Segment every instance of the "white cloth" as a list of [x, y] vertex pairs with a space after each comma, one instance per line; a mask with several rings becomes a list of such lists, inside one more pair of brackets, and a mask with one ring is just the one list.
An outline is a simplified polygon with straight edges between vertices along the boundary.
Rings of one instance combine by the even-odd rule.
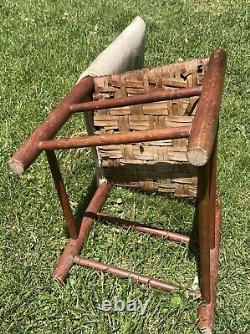
[[[138, 15], [122, 32], [104, 51], [97, 56], [97, 57], [81, 75], [78, 80], [78, 82], [83, 78], [87, 76], [93, 76], [91, 77], [116, 74], [121, 72], [143, 68], [144, 62], [144, 43], [146, 24]], [[92, 149], [93, 153], [96, 158], [96, 168], [98, 183], [107, 182], [102, 169], [101, 159], [98, 147], [96, 147]], [[85, 113], [87, 130], [88, 134], [92, 136], [94, 132], [92, 112]]]
[[109, 75], [131, 70], [142, 68], [144, 63], [144, 41], [146, 25], [145, 24], [141, 17], [137, 16], [122, 32], [102, 53], [97, 56], [97, 57], [90, 65], [81, 75], [78, 81], [84, 77], [89, 76], [95, 77], [96, 76]]

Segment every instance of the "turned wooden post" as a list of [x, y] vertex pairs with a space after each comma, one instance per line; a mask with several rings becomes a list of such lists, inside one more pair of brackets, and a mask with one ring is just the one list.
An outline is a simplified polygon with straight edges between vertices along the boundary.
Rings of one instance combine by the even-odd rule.
[[218, 129], [219, 112], [226, 68], [226, 52], [221, 49], [216, 49], [209, 59], [207, 70], [205, 74], [203, 87], [193, 123], [188, 144], [187, 156], [190, 163], [195, 166], [204, 166], [208, 161], [213, 150], [216, 139], [217, 127]]
[[48, 161], [54, 181], [54, 182], [58, 195], [62, 208], [64, 217], [70, 234], [71, 239], [76, 239], [78, 235], [76, 225], [72, 211], [70, 206], [69, 201], [64, 184], [62, 177], [57, 159], [55, 154], [54, 151], [46, 151], [46, 153]]

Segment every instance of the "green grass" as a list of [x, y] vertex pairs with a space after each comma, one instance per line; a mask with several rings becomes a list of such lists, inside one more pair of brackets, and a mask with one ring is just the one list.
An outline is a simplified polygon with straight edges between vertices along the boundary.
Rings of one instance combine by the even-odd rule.
[[[150, 66], [207, 55], [216, 47], [224, 47], [228, 53], [228, 67], [221, 116], [219, 140], [219, 188], [223, 202], [223, 223], [215, 333], [249, 333], [249, 286], [247, 237], [249, 239], [249, 203], [250, 175], [249, 142], [250, 114], [247, 108], [247, 97], [249, 70], [247, 59], [248, 40], [247, 13], [248, 1], [180, 1], [112, 0], [60, 1], [9, 1], [0, 2], [0, 50], [1, 54], [0, 69], [0, 199], [0, 333], [7, 333], [146, 333], [187, 334], [196, 333], [195, 321], [197, 303], [182, 296], [176, 306], [176, 298], [168, 294], [132, 284], [129, 280], [119, 280], [85, 269], [73, 268], [67, 285], [63, 288], [50, 278], [57, 258], [67, 241], [63, 228], [63, 221], [44, 155], [20, 178], [14, 177], [8, 169], [7, 162], [11, 154], [74, 84], [79, 74], [98, 53], [138, 14], [143, 17], [147, 25], [145, 65]], [[195, 260], [185, 247], [143, 235], [98, 225], [92, 231], [84, 251], [85, 255], [152, 275], [190, 286], [195, 274]], [[186, 231], [192, 226], [192, 208], [177, 201], [169, 201], [157, 195], [152, 196], [116, 189], [104, 209], [120, 216], [179, 230]], [[89, 151], [81, 155], [73, 151], [60, 153], [60, 159], [74, 210], [83, 196], [94, 173], [94, 165]], [[146, 313], [143, 317], [136, 313], [106, 313], [97, 309], [97, 303], [103, 299], [112, 298], [116, 295], [128, 299], [151, 299]], [[63, 135], [84, 132], [83, 119], [77, 115], [63, 130]]]

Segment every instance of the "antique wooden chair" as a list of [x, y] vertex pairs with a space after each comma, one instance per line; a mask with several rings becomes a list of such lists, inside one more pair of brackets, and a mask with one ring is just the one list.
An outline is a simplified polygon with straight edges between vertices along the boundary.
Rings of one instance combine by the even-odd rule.
[[[153, 278], [119, 268], [80, 256], [84, 241], [96, 217], [102, 219], [101, 210], [112, 186], [120, 186], [150, 190], [175, 197], [196, 198], [198, 217], [198, 246], [200, 262], [200, 293], [190, 290], [190, 296], [202, 298], [198, 313], [200, 328], [208, 333], [212, 330], [214, 317], [220, 236], [221, 210], [220, 200], [216, 192], [216, 150], [219, 110], [226, 66], [226, 54], [222, 49], [216, 49], [210, 57], [181, 62], [151, 69], [143, 69], [128, 71], [121, 73], [96, 77], [84, 76], [62, 102], [47, 118], [13, 156], [10, 162], [10, 166], [14, 173], [19, 174], [26, 170], [42, 151], [45, 151], [61, 204], [71, 239], [61, 255], [53, 275], [63, 284], [73, 264], [77, 264], [122, 277], [127, 277], [136, 282], [167, 291], [179, 291], [178, 286]], [[56, 156], [54, 150], [71, 148], [93, 147], [97, 165], [98, 186], [88, 206], [78, 231], [69, 203]], [[86, 112], [87, 119], [88, 136], [68, 139], [51, 139], [72, 115], [78, 112]], [[126, 221], [120, 221], [121, 225], [129, 226], [138, 231], [170, 239], [174, 241], [187, 243], [191, 240], [189, 236], [157, 229]]]

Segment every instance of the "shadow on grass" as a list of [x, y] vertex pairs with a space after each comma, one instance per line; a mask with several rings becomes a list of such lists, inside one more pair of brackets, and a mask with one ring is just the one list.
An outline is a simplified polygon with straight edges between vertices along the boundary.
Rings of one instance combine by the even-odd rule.
[[[91, 181], [88, 187], [87, 186], [87, 190], [82, 193], [81, 197], [74, 214], [74, 217], [77, 227], [78, 232], [79, 230], [84, 213], [88, 206], [90, 201], [92, 198], [94, 194], [97, 187], [97, 181], [95, 176], [93, 176]], [[69, 232], [66, 225], [64, 225], [64, 231], [65, 235], [69, 238], [70, 237]]]
[[195, 209], [193, 217], [191, 233], [190, 234], [190, 240], [188, 252], [188, 257], [191, 259], [195, 259], [198, 276], [200, 276], [199, 273], [200, 273], [199, 258], [199, 247], [198, 242], [199, 238], [198, 233], [198, 212], [197, 207], [195, 204]]

